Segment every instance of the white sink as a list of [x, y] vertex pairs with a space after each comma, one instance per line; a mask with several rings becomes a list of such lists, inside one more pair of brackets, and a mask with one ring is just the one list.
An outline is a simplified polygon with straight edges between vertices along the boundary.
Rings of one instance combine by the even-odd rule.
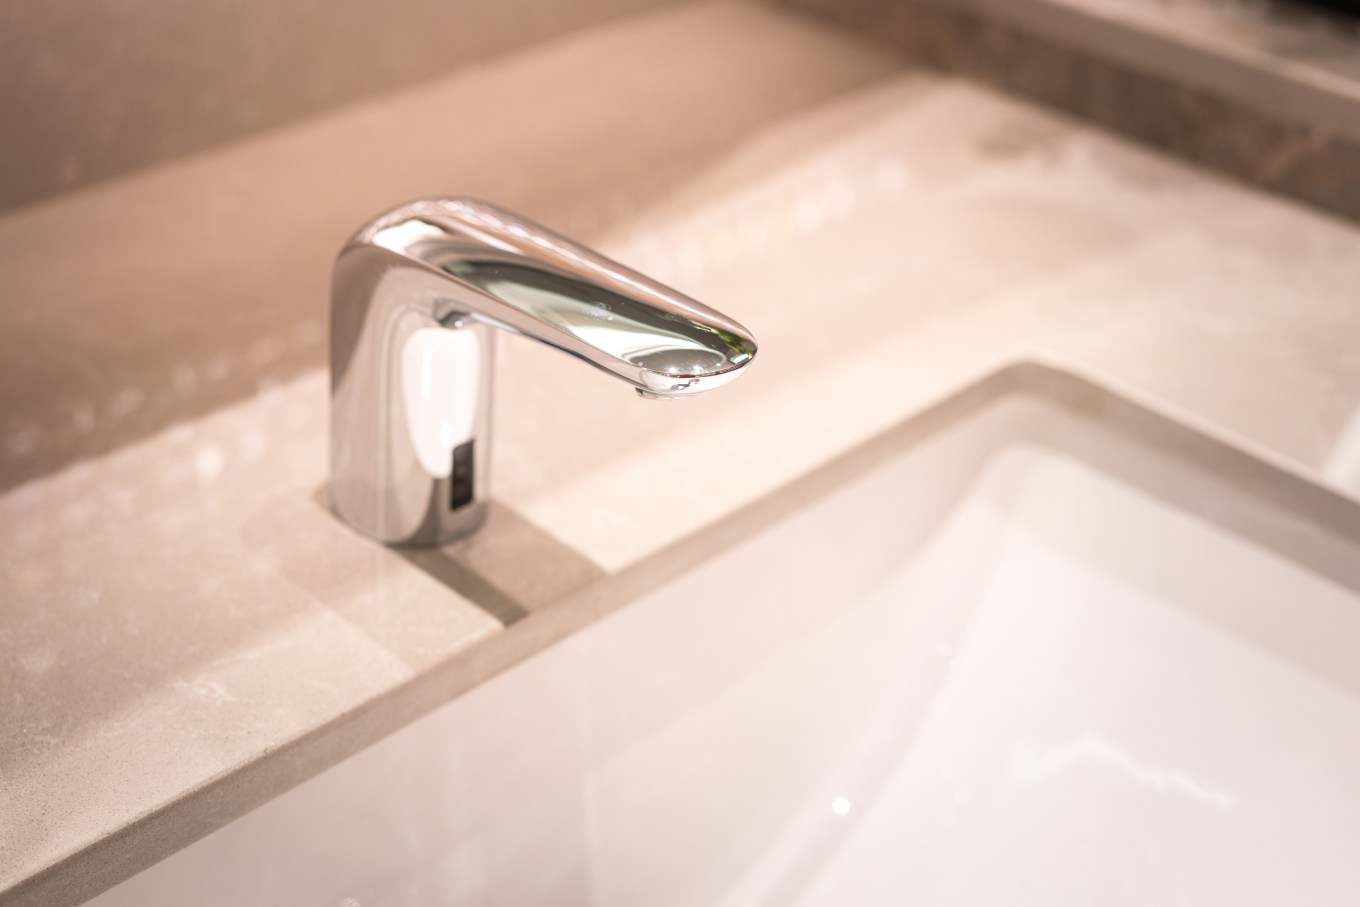
[[978, 905], [1356, 905], [1360, 891], [1360, 506], [1065, 373], [1026, 364], [999, 374], [719, 526], [703, 544], [722, 549], [676, 579], [90, 902], [99, 905], [415, 905]]

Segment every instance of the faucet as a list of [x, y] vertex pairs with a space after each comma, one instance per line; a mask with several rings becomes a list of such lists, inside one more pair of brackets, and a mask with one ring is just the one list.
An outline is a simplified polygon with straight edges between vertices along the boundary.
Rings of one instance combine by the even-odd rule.
[[710, 308], [521, 217], [487, 203], [462, 197], [414, 201], [383, 214], [360, 229], [339, 253], [333, 273], [331, 316], [331, 499], [334, 510], [356, 529], [387, 544], [439, 546], [477, 530], [486, 517], [496, 328], [546, 343], [631, 384], [645, 399], [676, 399], [716, 388], [738, 377], [756, 354], [755, 340], [743, 326]]

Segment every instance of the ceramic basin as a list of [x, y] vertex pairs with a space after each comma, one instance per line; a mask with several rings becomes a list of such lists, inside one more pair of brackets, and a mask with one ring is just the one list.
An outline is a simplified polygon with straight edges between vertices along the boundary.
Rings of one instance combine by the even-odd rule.
[[420, 905], [1045, 905], [1353, 905], [1360, 896], [1360, 514], [1355, 502], [1083, 379], [1043, 366], [1019, 365], [994, 376], [727, 521], [692, 569], [92, 901], [100, 907], [155, 904]]

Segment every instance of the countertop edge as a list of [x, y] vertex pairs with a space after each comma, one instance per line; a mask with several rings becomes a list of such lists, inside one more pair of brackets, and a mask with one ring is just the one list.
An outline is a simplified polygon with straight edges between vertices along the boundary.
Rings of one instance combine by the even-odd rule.
[[1058, 0], [911, 0], [912, 4], [964, 11], [997, 20], [1105, 59], [1241, 102], [1293, 121], [1303, 121], [1354, 140], [1360, 140], [1360, 83], [1317, 67], [1213, 36], [1177, 33], [1126, 17]]

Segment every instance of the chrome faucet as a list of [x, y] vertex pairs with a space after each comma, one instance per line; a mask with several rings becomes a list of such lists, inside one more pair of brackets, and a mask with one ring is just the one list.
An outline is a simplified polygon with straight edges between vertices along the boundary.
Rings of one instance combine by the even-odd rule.
[[487, 507], [495, 327], [526, 336], [560, 349], [629, 383], [646, 399], [671, 399], [707, 391], [735, 379], [756, 354], [755, 340], [742, 325], [675, 291], [518, 216], [477, 200], [453, 198], [416, 201], [397, 208], [366, 224], [341, 251], [334, 269], [331, 314], [331, 500], [336, 513], [359, 530], [383, 542], [404, 545], [440, 545], [472, 532], [484, 521]]

